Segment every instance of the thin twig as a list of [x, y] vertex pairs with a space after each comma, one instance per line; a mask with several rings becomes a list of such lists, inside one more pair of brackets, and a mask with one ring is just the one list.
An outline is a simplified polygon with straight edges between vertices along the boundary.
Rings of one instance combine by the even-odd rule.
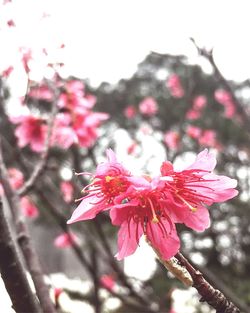
[[5, 195], [9, 205], [14, 221], [16, 229], [17, 235], [17, 239], [25, 260], [28, 270], [30, 271], [41, 306], [44, 312], [49, 313], [55, 313], [56, 311], [52, 302], [50, 298], [49, 293], [48, 287], [45, 283], [39, 260], [32, 244], [28, 229], [23, 217], [21, 214], [20, 203], [20, 199], [16, 192], [12, 188], [9, 181], [8, 177], [8, 173], [3, 160], [1, 145], [0, 141], [0, 162], [1, 180]]

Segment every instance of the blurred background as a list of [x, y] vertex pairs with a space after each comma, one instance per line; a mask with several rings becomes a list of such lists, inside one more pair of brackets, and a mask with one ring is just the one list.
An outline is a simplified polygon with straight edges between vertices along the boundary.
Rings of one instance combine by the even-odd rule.
[[[4, 157], [13, 188], [20, 188], [40, 161], [51, 120], [53, 127], [47, 163], [33, 187], [21, 200], [21, 210], [26, 219], [45, 273], [62, 312], [214, 312], [201, 302], [193, 290], [186, 288], [162, 267], [149, 247], [142, 242], [136, 253], [119, 263], [112, 256], [117, 252], [116, 241], [117, 229], [111, 225], [108, 215], [102, 214], [97, 219], [68, 226], [66, 224], [76, 206], [75, 199], [81, 197], [81, 189], [89, 182], [81, 176], [75, 176], [75, 172], [94, 172], [97, 163], [104, 161], [106, 148], [112, 148], [121, 162], [134, 173], [158, 174], [161, 162], [168, 159], [178, 170], [192, 163], [197, 153], [206, 148], [215, 153], [218, 161], [217, 172], [238, 179], [239, 196], [230, 202], [210, 207], [211, 227], [203, 233], [197, 233], [178, 224], [182, 245], [181, 249], [204, 274], [207, 279], [245, 312], [249, 311], [250, 301], [250, 229], [249, 190], [250, 160], [250, 111], [249, 107], [250, 87], [249, 1], [82, 1], [78, 0], [70, 1], [10, 1], [4, 0], [0, 9], [0, 132], [2, 137]], [[9, 303], [6, 297], [6, 312], [10, 312]], [[7, 207], [5, 211], [11, 222], [11, 217]]]

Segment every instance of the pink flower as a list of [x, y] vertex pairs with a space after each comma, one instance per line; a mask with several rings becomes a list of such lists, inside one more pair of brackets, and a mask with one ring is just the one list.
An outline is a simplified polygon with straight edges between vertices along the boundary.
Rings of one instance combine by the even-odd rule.
[[39, 215], [39, 211], [38, 209], [28, 197], [22, 197], [21, 200], [21, 209], [24, 216], [31, 218], [35, 218]]
[[102, 275], [100, 279], [100, 284], [105, 288], [108, 290], [113, 290], [115, 286], [115, 282], [116, 283], [114, 278], [113, 275]]
[[[98, 165], [95, 175], [93, 175], [93, 181], [82, 190], [88, 194], [79, 200], [82, 200], [79, 206], [75, 210], [71, 218], [68, 222], [69, 224], [75, 222], [83, 220], [92, 219], [100, 212], [103, 211], [108, 210], [113, 203], [115, 198], [126, 190], [130, 184], [128, 178], [130, 175], [128, 171], [118, 162], [114, 153], [111, 149], [107, 150], [107, 155], [108, 161], [105, 162]], [[83, 175], [90, 175], [87, 173], [83, 173]]]
[[201, 128], [191, 125], [188, 125], [188, 126], [186, 130], [187, 135], [192, 138], [194, 139], [198, 139], [200, 136], [202, 131]]
[[163, 259], [169, 259], [176, 254], [179, 249], [180, 245], [179, 239], [176, 232], [175, 226], [169, 216], [165, 203], [165, 195], [162, 189], [164, 185], [156, 179], [151, 181], [143, 177], [139, 178], [132, 177], [131, 179], [133, 183], [126, 192], [116, 199], [117, 204], [112, 207], [110, 213], [113, 224], [121, 227], [118, 233], [118, 252], [116, 256], [118, 260], [120, 260], [134, 253], [139, 243], [140, 237], [144, 234], [151, 243], [160, 253]]
[[54, 245], [59, 248], [64, 248], [71, 247], [73, 243], [79, 244], [80, 241], [79, 240], [77, 236], [71, 232], [72, 233], [63, 233], [56, 237], [54, 241]]
[[64, 201], [68, 203], [70, 203], [71, 202], [73, 198], [73, 194], [74, 190], [72, 183], [68, 181], [63, 181], [62, 183], [61, 181], [60, 188], [61, 192], [63, 196]]
[[158, 107], [157, 103], [154, 98], [150, 97], [148, 97], [144, 99], [139, 103], [139, 109], [140, 113], [145, 115], [148, 116], [154, 116], [158, 111]]
[[196, 96], [193, 101], [193, 109], [196, 110], [200, 110], [204, 108], [206, 106], [207, 102], [207, 98], [203, 95], [198, 95], [200, 96]]
[[98, 128], [101, 124], [101, 123], [109, 118], [109, 117], [108, 113], [94, 112], [86, 110], [79, 113], [75, 112], [72, 126], [75, 133], [77, 137], [79, 145], [83, 147], [90, 147], [94, 144], [98, 137]]
[[217, 133], [213, 130], [209, 129], [208, 130], [204, 130], [202, 134], [198, 139], [199, 143], [201, 146], [214, 147], [217, 145], [216, 134]]
[[182, 98], [184, 95], [184, 90], [181, 84], [181, 82], [179, 76], [177, 74], [174, 74], [170, 75], [166, 83], [166, 85], [169, 90], [171, 95], [175, 98]]
[[198, 231], [202, 231], [207, 228], [208, 228], [210, 223], [208, 210], [205, 205], [211, 205], [215, 202], [223, 202], [232, 198], [238, 194], [238, 191], [234, 189], [237, 185], [237, 181], [228, 177], [213, 174], [212, 172], [216, 164], [216, 158], [206, 149], [199, 153], [194, 163], [189, 166], [184, 170], [180, 171], [175, 171], [171, 163], [167, 162], [163, 163], [161, 170], [162, 175], [162, 179], [166, 184], [166, 189], [171, 190], [166, 194], [167, 206], [171, 211], [171, 218], [178, 223], [184, 223], [185, 225]]
[[131, 119], [135, 117], [136, 115], [136, 108], [134, 106], [130, 105], [126, 107], [124, 111], [124, 116], [125, 114], [126, 118]]
[[12, 66], [10, 66], [6, 68], [2, 73], [2, 77], [8, 78], [14, 69], [14, 67]]
[[[21, 171], [15, 168], [9, 168], [8, 171], [9, 179], [11, 187], [15, 190], [18, 190], [23, 185], [24, 181], [24, 177]], [[1, 184], [0, 185], [0, 196], [3, 195], [3, 188]]]
[[49, 101], [52, 101], [54, 96], [53, 97], [53, 93], [47, 85], [44, 84], [37, 87], [33, 87], [29, 92], [29, 96], [33, 98], [38, 99]]
[[22, 47], [18, 50], [20, 50], [22, 56], [21, 59], [24, 69], [27, 74], [29, 74], [30, 70], [29, 64], [32, 59], [32, 53], [31, 49], [24, 47]]
[[28, 116], [10, 117], [11, 122], [16, 123], [14, 124], [19, 124], [15, 130], [15, 134], [18, 140], [18, 146], [22, 148], [28, 145], [30, 146], [31, 150], [35, 151], [36, 152], [41, 152], [44, 148], [45, 140], [47, 129], [47, 125], [45, 125], [43, 119], [30, 115], [26, 115]]
[[180, 146], [180, 136], [178, 132], [176, 131], [169, 131], [165, 133], [164, 138], [163, 140], [166, 145], [169, 149], [178, 150]]
[[199, 110], [190, 109], [186, 114], [186, 118], [190, 120], [196, 120], [200, 118], [201, 116], [201, 111]]
[[214, 95], [216, 100], [216, 101], [223, 105], [225, 109], [224, 115], [228, 118], [232, 118], [236, 114], [236, 110], [235, 105], [232, 98], [231, 94], [225, 90], [219, 89], [220, 90], [216, 90]]
[[67, 149], [75, 143], [78, 143], [78, 139], [77, 135], [75, 131], [72, 127], [72, 122], [71, 115], [66, 113], [58, 113], [56, 117], [53, 129], [51, 141], [52, 145], [55, 145], [60, 147], [64, 149]]

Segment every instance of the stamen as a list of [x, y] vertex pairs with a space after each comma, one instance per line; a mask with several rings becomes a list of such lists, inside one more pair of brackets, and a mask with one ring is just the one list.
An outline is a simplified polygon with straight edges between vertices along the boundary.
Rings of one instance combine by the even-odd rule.
[[189, 207], [192, 212], [196, 212], [198, 210], [196, 209], [198, 208], [194, 207], [179, 195], [177, 193], [176, 195], [177, 197], [182, 200], [184, 204], [185, 204]]
[[148, 203], [149, 201], [151, 211], [153, 216], [152, 221], [154, 223], [158, 223], [159, 222], [159, 218], [158, 220], [155, 210], [153, 206], [153, 204], [150, 198], [148, 198]]

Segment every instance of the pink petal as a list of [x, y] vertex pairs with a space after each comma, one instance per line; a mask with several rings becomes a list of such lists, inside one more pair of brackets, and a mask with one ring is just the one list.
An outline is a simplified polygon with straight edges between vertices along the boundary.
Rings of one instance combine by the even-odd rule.
[[67, 222], [67, 224], [70, 224], [79, 221], [85, 220], [92, 219], [100, 212], [106, 209], [103, 203], [99, 203], [101, 199], [94, 195], [93, 196], [87, 197], [84, 198], [79, 205], [74, 211], [71, 217]]
[[195, 230], [200, 232], [205, 230], [206, 229], [210, 226], [210, 221], [208, 209], [202, 206], [199, 206], [195, 212], [194, 212], [189, 209], [188, 208], [189, 211], [185, 218], [184, 223], [187, 226]]
[[[162, 258], [166, 260], [167, 260], [174, 256], [178, 251], [180, 247], [180, 241], [176, 232], [174, 225], [172, 225], [172, 229], [171, 230], [170, 225], [167, 220], [161, 219], [161, 225], [158, 223], [154, 223], [152, 222], [148, 223], [147, 228], [147, 236], [153, 247], [160, 253]], [[166, 232], [163, 231], [163, 228], [165, 228]]]
[[118, 253], [114, 256], [119, 260], [121, 260], [126, 257], [134, 253], [137, 248], [139, 240], [143, 232], [141, 225], [142, 224], [136, 224], [132, 218], [130, 222], [129, 225], [127, 221], [126, 221], [122, 224], [118, 233]]
[[217, 162], [215, 157], [213, 154], [209, 153], [207, 149], [205, 149], [197, 155], [195, 162], [185, 169], [188, 169], [186, 170], [193, 169], [198, 169], [208, 171], [212, 171], [215, 167]]

